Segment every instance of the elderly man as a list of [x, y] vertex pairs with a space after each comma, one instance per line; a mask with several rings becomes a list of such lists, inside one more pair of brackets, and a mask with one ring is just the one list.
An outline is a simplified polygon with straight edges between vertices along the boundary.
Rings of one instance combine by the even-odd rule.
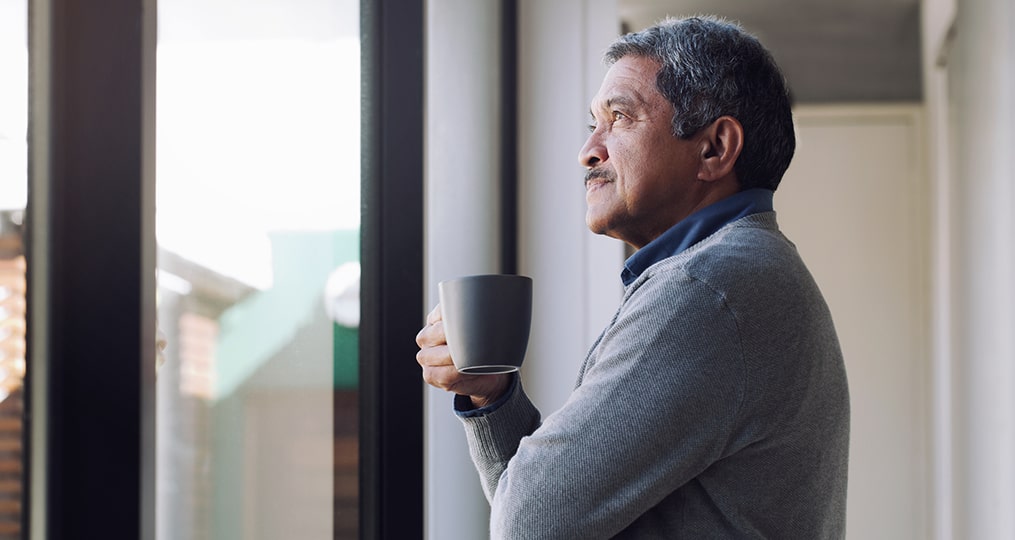
[[587, 224], [593, 232], [617, 238], [638, 249], [622, 270], [625, 294], [617, 313], [586, 356], [572, 394], [562, 408], [542, 420], [515, 375], [482, 376], [458, 374], [451, 363], [437, 306], [417, 336], [424, 381], [455, 393], [454, 408], [465, 426], [470, 451], [491, 506], [491, 537], [512, 539], [673, 538], [836, 538], [844, 535], [849, 416], [848, 388], [841, 352], [826, 303], [794, 247], [777, 228], [772, 196], [791, 160], [795, 145], [788, 91], [777, 65], [759, 42], [736, 25], [711, 17], [665, 21], [644, 31], [619, 38], [605, 54], [611, 67], [591, 105], [590, 136], [578, 155], [586, 173]]

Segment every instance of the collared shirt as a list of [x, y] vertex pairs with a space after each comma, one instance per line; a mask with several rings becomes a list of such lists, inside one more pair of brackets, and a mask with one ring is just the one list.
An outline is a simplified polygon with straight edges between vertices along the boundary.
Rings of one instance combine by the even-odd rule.
[[749, 215], [773, 210], [773, 191], [761, 187], [743, 191], [712, 204], [693, 213], [682, 220], [628, 258], [620, 275], [625, 286], [634, 282], [647, 268], [660, 261], [678, 254], [717, 231], [728, 223]]

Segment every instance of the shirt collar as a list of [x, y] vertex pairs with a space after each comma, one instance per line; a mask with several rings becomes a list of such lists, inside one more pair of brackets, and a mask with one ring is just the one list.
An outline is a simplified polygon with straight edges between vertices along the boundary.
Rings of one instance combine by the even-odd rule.
[[748, 215], [773, 210], [773, 191], [762, 188], [755, 188], [742, 191], [712, 204], [693, 213], [682, 220], [628, 258], [621, 275], [624, 286], [630, 285], [649, 267], [660, 261], [678, 254], [715, 232], [727, 224]]

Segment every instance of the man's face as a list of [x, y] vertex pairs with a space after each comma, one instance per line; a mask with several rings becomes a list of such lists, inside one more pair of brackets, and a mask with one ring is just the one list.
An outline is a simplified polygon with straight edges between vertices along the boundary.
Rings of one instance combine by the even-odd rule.
[[698, 136], [684, 141], [674, 136], [671, 129], [673, 107], [658, 90], [655, 82], [660, 63], [647, 57], [625, 56], [612, 65], [591, 105], [592, 132], [579, 154], [579, 161], [589, 170], [586, 178], [587, 226], [595, 233], [608, 235], [640, 248], [695, 210], [695, 191], [704, 187], [696, 180], [701, 147]]

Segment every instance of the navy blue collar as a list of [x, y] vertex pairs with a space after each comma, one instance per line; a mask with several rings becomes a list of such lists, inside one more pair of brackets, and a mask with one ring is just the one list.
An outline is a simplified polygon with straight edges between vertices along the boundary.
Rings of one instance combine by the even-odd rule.
[[624, 285], [630, 285], [649, 267], [660, 261], [678, 254], [703, 239], [709, 236], [727, 224], [748, 215], [773, 210], [773, 191], [761, 187], [743, 191], [712, 204], [693, 213], [682, 220], [628, 258], [621, 275]]

